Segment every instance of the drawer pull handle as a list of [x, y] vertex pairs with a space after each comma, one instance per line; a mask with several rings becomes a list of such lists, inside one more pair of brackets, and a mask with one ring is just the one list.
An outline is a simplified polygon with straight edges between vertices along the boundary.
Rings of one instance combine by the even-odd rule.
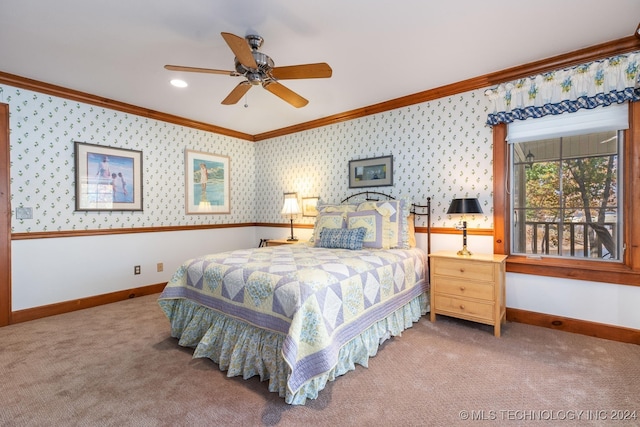
[[460, 309], [464, 310], [465, 306], [461, 304], [460, 307]]
[[463, 291], [465, 291], [466, 288], [464, 286], [460, 286], [460, 290]]
[[465, 272], [464, 268], [460, 268], [460, 272], [463, 273]]

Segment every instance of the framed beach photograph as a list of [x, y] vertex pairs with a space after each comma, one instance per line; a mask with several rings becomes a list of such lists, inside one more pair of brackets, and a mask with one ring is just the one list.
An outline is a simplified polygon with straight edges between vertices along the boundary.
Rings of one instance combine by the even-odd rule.
[[318, 215], [317, 206], [320, 197], [302, 197], [302, 213], [303, 217], [315, 217]]
[[186, 214], [230, 214], [230, 157], [190, 150], [186, 149], [185, 154]]
[[110, 147], [80, 142], [75, 142], [75, 211], [143, 211], [142, 174], [142, 151]]
[[349, 161], [349, 188], [375, 187], [384, 186], [393, 186], [393, 155], [366, 159], [354, 160]]

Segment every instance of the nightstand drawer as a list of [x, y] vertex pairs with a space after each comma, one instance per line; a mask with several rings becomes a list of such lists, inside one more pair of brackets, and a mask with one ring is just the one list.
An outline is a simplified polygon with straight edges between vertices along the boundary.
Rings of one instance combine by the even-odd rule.
[[484, 303], [478, 302], [455, 298], [443, 295], [435, 294], [435, 303], [437, 308], [437, 312], [444, 314], [451, 313], [461, 317], [466, 316], [488, 320], [492, 320], [494, 307], [493, 303]]
[[435, 277], [437, 293], [442, 293], [457, 296], [467, 297], [491, 301], [494, 301], [494, 287], [492, 282], [472, 282], [467, 280], [454, 278], [454, 277], [437, 276]]
[[473, 280], [494, 282], [494, 265], [486, 262], [472, 262], [465, 260], [463, 262], [453, 259], [440, 258], [434, 266], [434, 274], [462, 278], [465, 280]]

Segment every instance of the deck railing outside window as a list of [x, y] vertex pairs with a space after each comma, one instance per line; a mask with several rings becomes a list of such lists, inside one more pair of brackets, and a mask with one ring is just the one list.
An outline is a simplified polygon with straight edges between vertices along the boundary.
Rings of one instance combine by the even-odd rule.
[[525, 225], [526, 235], [526, 246], [522, 252], [531, 255], [550, 255], [602, 259], [616, 259], [615, 249], [618, 245], [610, 245], [607, 239], [614, 239], [617, 234], [617, 223], [606, 223], [602, 224], [582, 222], [554, 222], [526, 221]]

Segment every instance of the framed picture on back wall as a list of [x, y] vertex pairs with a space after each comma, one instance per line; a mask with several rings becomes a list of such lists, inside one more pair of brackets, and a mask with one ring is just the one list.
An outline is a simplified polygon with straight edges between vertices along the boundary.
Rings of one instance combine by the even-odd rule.
[[393, 185], [393, 155], [387, 156], [349, 161], [349, 188], [376, 187]]
[[316, 217], [318, 214], [317, 205], [320, 197], [302, 197], [302, 215], [305, 217]]
[[186, 214], [225, 214], [230, 213], [230, 157], [185, 149], [185, 168]]
[[110, 147], [80, 142], [75, 142], [75, 211], [143, 211], [142, 181], [142, 151]]

